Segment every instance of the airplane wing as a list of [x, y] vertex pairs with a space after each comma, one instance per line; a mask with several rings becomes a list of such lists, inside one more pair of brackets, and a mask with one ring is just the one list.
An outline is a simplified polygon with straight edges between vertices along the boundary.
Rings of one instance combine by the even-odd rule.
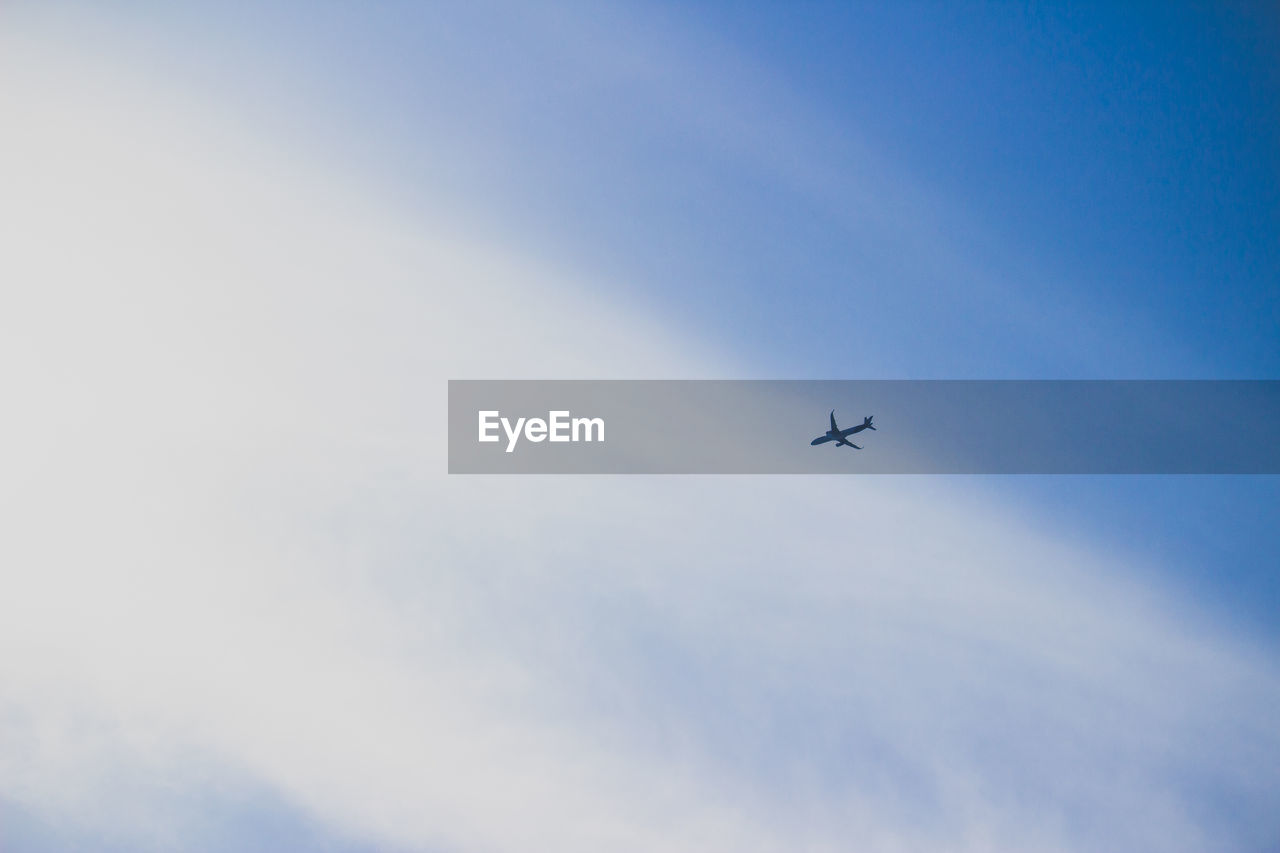
[[838, 427], [834, 415], [834, 410], [831, 411], [830, 419], [831, 431], [834, 432], [838, 431]]
[[832, 436], [828, 435], [824, 435], [817, 438], [811, 441], [811, 446], [815, 446], [835, 440]]
[[841, 443], [856, 450], [862, 449], [862, 447], [847, 441], [844, 441]]

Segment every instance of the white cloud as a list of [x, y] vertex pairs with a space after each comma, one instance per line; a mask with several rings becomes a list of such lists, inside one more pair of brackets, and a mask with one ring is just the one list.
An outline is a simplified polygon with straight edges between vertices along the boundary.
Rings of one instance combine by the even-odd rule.
[[[8, 530], [0, 547], [0, 796], [42, 816], [166, 845], [188, 826], [166, 808], [174, 794], [250, 778], [339, 834], [415, 848], [472, 850], [1205, 849], [1216, 832], [1258, 841], [1280, 747], [1270, 716], [1280, 690], [1270, 655], [1203, 621], [1187, 604], [1125, 581], [1134, 571], [1084, 545], [1012, 521], [990, 498], [970, 502], [962, 485], [892, 480], [449, 478], [443, 474], [444, 379], [456, 376], [720, 376], [732, 369], [657, 320], [601, 301], [592, 285], [448, 226], [448, 210], [397, 211], [130, 73], [9, 36], [0, 52], [0, 181], [2, 378], [7, 399], [0, 496]], [[1200, 805], [1205, 790], [1238, 802], [1242, 824]]]

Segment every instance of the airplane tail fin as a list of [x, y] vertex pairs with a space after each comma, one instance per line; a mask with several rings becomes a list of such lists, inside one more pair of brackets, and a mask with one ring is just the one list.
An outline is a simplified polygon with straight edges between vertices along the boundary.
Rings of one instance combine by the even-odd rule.
[[867, 416], [864, 420], [864, 426], [869, 429], [876, 430], [876, 427], [872, 424], [872, 420], [873, 416]]

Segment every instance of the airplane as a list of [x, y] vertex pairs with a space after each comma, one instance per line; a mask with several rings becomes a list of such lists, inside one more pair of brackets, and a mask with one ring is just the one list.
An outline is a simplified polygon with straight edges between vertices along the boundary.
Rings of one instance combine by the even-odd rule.
[[856, 449], [863, 449], [859, 446], [847, 441], [848, 436], [866, 429], [877, 430], [872, 424], [872, 416], [867, 416], [861, 425], [842, 430], [838, 427], [833, 409], [830, 416], [830, 430], [823, 435], [810, 442], [812, 446], [834, 441], [840, 446], [846, 446]]

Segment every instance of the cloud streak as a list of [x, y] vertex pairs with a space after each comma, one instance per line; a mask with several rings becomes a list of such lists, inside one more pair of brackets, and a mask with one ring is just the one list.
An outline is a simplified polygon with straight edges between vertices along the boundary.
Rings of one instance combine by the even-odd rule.
[[0, 797], [42, 819], [149, 845], [200, 848], [201, 801], [238, 784], [269, 791], [334, 837], [420, 850], [787, 850], [1186, 849], [1264, 844], [1278, 833], [1265, 801], [1276, 786], [1280, 741], [1269, 718], [1280, 692], [1272, 654], [1205, 620], [1193, 605], [1134, 582], [1135, 567], [1021, 522], [958, 482], [703, 479], [469, 479], [444, 476], [444, 379], [461, 376], [694, 376], [731, 372], [732, 361], [701, 350], [687, 333], [605, 302], [572, 274], [448, 226], [448, 210], [401, 211], [135, 76], [6, 36], [0, 102], [14, 129], [0, 143], [5, 192], [0, 221], [14, 248], [4, 254], [3, 376], [14, 418], [5, 428], [0, 633]]

